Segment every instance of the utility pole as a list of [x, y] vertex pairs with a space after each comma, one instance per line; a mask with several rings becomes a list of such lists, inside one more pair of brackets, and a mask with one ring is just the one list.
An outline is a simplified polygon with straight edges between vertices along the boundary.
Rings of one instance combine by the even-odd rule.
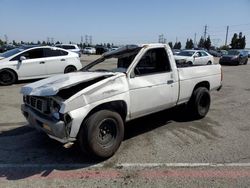
[[91, 46], [92, 44], [92, 36], [89, 36], [89, 42]]
[[206, 40], [207, 30], [208, 26], [206, 25], [205, 24], [204, 36], [204, 40]]
[[229, 26], [227, 26], [226, 34], [225, 45], [226, 46], [227, 46], [227, 42], [228, 36]]
[[196, 47], [196, 36], [197, 34], [195, 32], [194, 39], [194, 47]]

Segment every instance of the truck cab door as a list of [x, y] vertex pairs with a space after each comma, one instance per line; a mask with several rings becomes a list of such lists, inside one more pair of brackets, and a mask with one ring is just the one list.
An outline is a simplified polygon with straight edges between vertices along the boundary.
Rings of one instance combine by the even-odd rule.
[[175, 105], [177, 100], [178, 94], [178, 82], [176, 78], [174, 78], [173, 72], [171, 68], [168, 56], [165, 48], [154, 48], [146, 51], [142, 57], [135, 66], [133, 72], [130, 76], [129, 80], [130, 98], [130, 112], [131, 118], [139, 117], [144, 115], [165, 109]]

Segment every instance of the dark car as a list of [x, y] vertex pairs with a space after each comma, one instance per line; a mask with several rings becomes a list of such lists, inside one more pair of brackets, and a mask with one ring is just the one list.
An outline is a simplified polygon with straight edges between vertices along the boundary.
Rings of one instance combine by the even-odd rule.
[[95, 47], [96, 51], [96, 54], [99, 55], [100, 55], [110, 50], [106, 47], [100, 45], [96, 45]]
[[227, 55], [223, 55], [220, 59], [219, 63], [222, 64], [236, 65], [243, 64], [247, 64], [248, 60], [248, 52], [245, 50], [232, 49], [230, 50], [229, 50]]

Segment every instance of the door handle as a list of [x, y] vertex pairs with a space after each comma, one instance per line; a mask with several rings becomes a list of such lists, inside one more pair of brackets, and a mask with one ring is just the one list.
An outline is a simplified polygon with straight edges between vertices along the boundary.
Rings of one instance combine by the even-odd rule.
[[42, 61], [38, 64], [46, 64], [44, 63], [46, 62]]
[[61, 59], [61, 61], [65, 61], [65, 59]]
[[173, 84], [175, 82], [173, 80], [169, 80], [168, 79], [167, 84]]

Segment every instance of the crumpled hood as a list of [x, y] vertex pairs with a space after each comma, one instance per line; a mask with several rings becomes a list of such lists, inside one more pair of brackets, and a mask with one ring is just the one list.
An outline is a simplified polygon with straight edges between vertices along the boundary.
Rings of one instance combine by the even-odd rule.
[[100, 77], [107, 76], [113, 76], [117, 74], [118, 73], [104, 72], [76, 72], [72, 73], [64, 74], [56, 76], [55, 76], [45, 79], [26, 85], [22, 87], [20, 92], [24, 95], [45, 96], [52, 96], [58, 93], [59, 90], [71, 87], [80, 83], [86, 82]]

